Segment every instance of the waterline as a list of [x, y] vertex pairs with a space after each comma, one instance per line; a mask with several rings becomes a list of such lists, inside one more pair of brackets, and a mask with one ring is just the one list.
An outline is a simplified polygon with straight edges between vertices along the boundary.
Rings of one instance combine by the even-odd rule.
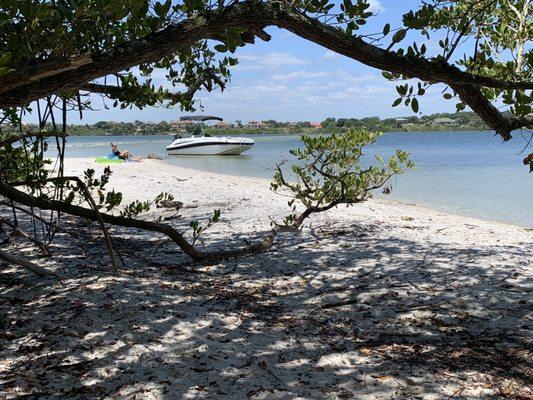
[[[509, 143], [503, 143], [489, 132], [424, 132], [420, 133], [394, 133], [384, 134], [375, 146], [368, 149], [368, 155], [378, 154], [389, 156], [397, 147], [409, 151], [417, 166], [416, 170], [397, 177], [392, 182], [394, 191], [387, 198], [393, 200], [424, 205], [443, 211], [467, 215], [485, 219], [512, 223], [533, 228], [533, 177], [520, 161], [525, 156], [519, 153], [523, 145], [517, 138]], [[258, 135], [253, 137], [256, 142], [253, 148], [239, 156], [166, 156], [165, 148], [172, 140], [172, 136], [113, 136], [77, 137], [68, 138], [66, 157], [94, 157], [110, 154], [110, 141], [118, 142], [121, 149], [128, 149], [134, 154], [142, 156], [152, 152], [162, 156], [165, 162], [184, 167], [226, 174], [257, 177], [270, 179], [273, 174], [273, 168], [278, 161], [288, 157], [288, 150], [301, 145], [298, 137], [291, 135]]]

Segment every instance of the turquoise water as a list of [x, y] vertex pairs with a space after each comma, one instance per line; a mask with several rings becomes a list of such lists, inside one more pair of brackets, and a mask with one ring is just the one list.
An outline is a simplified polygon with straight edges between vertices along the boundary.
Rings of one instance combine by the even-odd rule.
[[[521, 162], [525, 155], [520, 153], [525, 142], [518, 136], [510, 143], [502, 143], [500, 139], [489, 132], [440, 132], [406, 133], [386, 133], [367, 153], [372, 154], [390, 155], [397, 147], [409, 151], [417, 166], [416, 170], [395, 178], [392, 182], [394, 191], [386, 198], [430, 206], [443, 211], [458, 213], [491, 220], [509, 222], [533, 228], [533, 176]], [[66, 157], [92, 157], [110, 154], [110, 141], [118, 142], [121, 149], [128, 149], [135, 155], [145, 156], [150, 152], [158, 154], [171, 164], [220, 173], [268, 178], [272, 177], [272, 169], [276, 162], [288, 155], [288, 150], [301, 145], [297, 136], [258, 135], [253, 137], [256, 143], [253, 148], [239, 156], [166, 156], [165, 148], [173, 139], [168, 136], [116, 136], [72, 137], [68, 139]]]

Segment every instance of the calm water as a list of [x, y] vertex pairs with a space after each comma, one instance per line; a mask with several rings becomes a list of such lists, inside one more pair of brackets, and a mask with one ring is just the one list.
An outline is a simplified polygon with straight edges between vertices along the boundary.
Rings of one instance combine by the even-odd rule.
[[[386, 133], [369, 152], [388, 156], [397, 148], [409, 151], [418, 168], [393, 180], [393, 193], [388, 198], [430, 206], [437, 209], [493, 220], [503, 221], [533, 227], [533, 176], [521, 162], [525, 155], [520, 153], [525, 141], [518, 137], [510, 143], [503, 143], [489, 132], [429, 132], [425, 133]], [[257, 143], [253, 148], [239, 156], [166, 156], [165, 147], [172, 141], [170, 136], [116, 136], [72, 137], [68, 139], [67, 157], [92, 157], [110, 154], [110, 141], [118, 142], [121, 149], [129, 149], [133, 154], [145, 156], [150, 152], [158, 154], [168, 162], [179, 166], [221, 173], [269, 178], [273, 176], [272, 168], [276, 161], [288, 156], [288, 150], [301, 145], [297, 136], [259, 135], [253, 137]]]

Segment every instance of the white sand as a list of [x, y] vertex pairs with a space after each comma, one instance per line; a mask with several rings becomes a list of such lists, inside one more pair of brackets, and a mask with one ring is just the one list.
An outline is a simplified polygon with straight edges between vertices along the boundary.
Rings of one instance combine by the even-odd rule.
[[[11, 266], [4, 268], [0, 288], [5, 333], [0, 342], [0, 398], [27, 393], [65, 398], [246, 399], [344, 399], [447, 398], [453, 395], [474, 398], [533, 394], [527, 383], [531, 377], [530, 354], [532, 231], [516, 226], [443, 213], [428, 208], [373, 199], [350, 208], [343, 207], [310, 218], [300, 233], [283, 233], [270, 252], [209, 266], [195, 265], [164, 237], [119, 228], [112, 231], [127, 264], [119, 278], [111, 277], [100, 233], [71, 220], [66, 225], [82, 236], [74, 243], [61, 234], [54, 245], [54, 259], [31, 259], [59, 272], [63, 280], [51, 284]], [[185, 231], [190, 220], [205, 221], [215, 207], [222, 210], [222, 220], [206, 233], [204, 245], [209, 249], [236, 246], [261, 237], [271, 222], [287, 214], [287, 198], [271, 193], [268, 180], [214, 174], [181, 168], [153, 160], [113, 166], [112, 187], [124, 193], [126, 201], [149, 199], [166, 190], [187, 206], [171, 224]], [[104, 167], [86, 159], [68, 159], [67, 171], [78, 174], [88, 167], [101, 171]], [[321, 305], [352, 299], [354, 304], [325, 309]], [[147, 218], [172, 215], [169, 211], [154, 210]], [[21, 251], [29, 247], [20, 242]]]

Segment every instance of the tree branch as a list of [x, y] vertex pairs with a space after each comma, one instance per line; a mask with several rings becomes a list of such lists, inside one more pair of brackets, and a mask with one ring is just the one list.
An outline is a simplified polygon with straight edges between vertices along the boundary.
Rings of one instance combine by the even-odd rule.
[[68, 59], [49, 59], [44, 62], [35, 64], [31, 64], [21, 70], [4, 77], [0, 78], [0, 84], [1, 86], [0, 93], [5, 92], [10, 90], [44, 78], [59, 74], [68, 71], [77, 69], [92, 62], [91, 57], [86, 54], [84, 55], [74, 56]]
[[[125, 87], [92, 83], [85, 83], [79, 89], [87, 92], [103, 94], [113, 99], [120, 99], [123, 95], [134, 94], [137, 92], [142, 92], [143, 88], [142, 86], [138, 87]], [[169, 92], [164, 95], [165, 99], [176, 102], [184, 101], [191, 101], [196, 93], [208, 79], [212, 79], [216, 80], [218, 85], [223, 89], [225, 88], [225, 83], [217, 76], [213, 73], [207, 73], [207, 72], [198, 77], [192, 85], [188, 87], [186, 92], [174, 93]]]
[[533, 114], [526, 117], [517, 117], [510, 115], [505, 115], [498, 110], [483, 94], [478, 86], [474, 85], [463, 85], [451, 84], [450, 87], [456, 91], [462, 101], [470, 106], [473, 111], [482, 118], [484, 122], [503, 138], [504, 142], [512, 138], [511, 133], [513, 130], [533, 125]]
[[[113, 225], [161, 233], [167, 236], [179, 246], [188, 256], [197, 261], [215, 261], [259, 253], [266, 250], [271, 247], [277, 234], [281, 228], [276, 226], [270, 231], [262, 241], [251, 245], [227, 250], [207, 252], [200, 252], [185, 239], [182, 234], [168, 224], [123, 217], [100, 213], [101, 218], [103, 222]], [[71, 215], [81, 217], [93, 221], [99, 221], [93, 210], [59, 201], [36, 197], [16, 189], [0, 180], [0, 194], [15, 202], [22, 204], [29, 207], [35, 207], [44, 210], [52, 210], [64, 212]]]
[[0, 216], [0, 225], [5, 224], [10, 227], [15, 235], [22, 237], [26, 239], [36, 245], [45, 255], [50, 256], [51, 254], [47, 246], [43, 243], [26, 233], [19, 228], [16, 223], [12, 223], [6, 219]]

